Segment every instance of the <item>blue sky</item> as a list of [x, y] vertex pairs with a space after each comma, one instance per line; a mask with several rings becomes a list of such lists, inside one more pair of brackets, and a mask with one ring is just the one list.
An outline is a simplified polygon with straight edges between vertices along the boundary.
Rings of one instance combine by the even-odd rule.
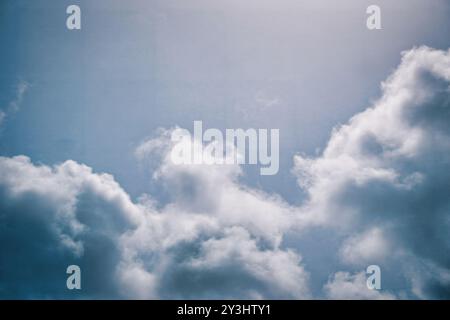
[[[347, 265], [335, 252], [355, 245], [353, 239], [379, 237], [394, 223], [376, 215], [374, 230], [368, 218], [348, 218], [347, 227], [329, 226], [331, 220], [346, 220], [339, 214], [346, 208], [366, 214], [372, 212], [375, 200], [346, 185], [343, 194], [333, 194], [320, 177], [313, 177], [312, 187], [300, 187], [302, 177], [293, 157], [316, 159], [317, 172], [327, 172], [320, 163], [329, 156], [322, 151], [335, 142], [330, 137], [332, 130], [378, 102], [380, 98], [395, 96], [380, 86], [393, 72], [402, 73], [402, 52], [425, 45], [440, 53], [449, 49], [450, 3], [444, 0], [376, 1], [382, 10], [382, 30], [371, 31], [366, 28], [366, 9], [373, 1], [347, 1], [338, 5], [333, 1], [133, 1], [7, 1], [0, 3], [0, 106], [6, 116], [0, 123], [0, 153], [6, 164], [20, 154], [29, 157], [31, 163], [22, 165], [36, 168], [58, 166], [68, 160], [91, 167], [94, 172], [79, 175], [111, 174], [132, 205], [142, 205], [143, 198], [150, 197], [153, 204], [145, 210], [164, 215], [171, 222], [185, 205], [177, 187], [183, 174], [192, 175], [187, 185], [204, 193], [219, 192], [214, 197], [221, 198], [220, 191], [201, 183], [223, 183], [235, 197], [251, 197], [237, 192], [243, 189], [255, 197], [246, 207], [226, 209], [237, 212], [233, 217], [258, 206], [267, 197], [270, 203], [262, 206], [281, 211], [280, 216], [295, 214], [294, 220], [315, 221], [303, 224], [274, 218], [281, 226], [274, 233], [283, 239], [280, 244], [269, 236], [273, 262], [293, 259], [288, 248], [301, 258], [300, 269], [293, 272], [302, 286], [287, 288], [257, 280], [254, 271], [243, 270], [239, 259], [222, 273], [199, 265], [211, 263], [208, 250], [235, 240], [246, 242], [256, 265], [266, 258], [263, 237], [256, 231], [266, 227], [248, 225], [241, 221], [222, 225], [222, 231], [203, 226], [193, 239], [187, 238], [168, 249], [133, 248], [137, 253], [133, 262], [112, 262], [108, 267], [116, 273], [124, 263], [130, 268], [125, 274], [146, 274], [150, 289], [135, 288], [132, 277], [123, 276], [129, 288], [120, 291], [121, 283], [97, 292], [91, 288], [79, 293], [91, 297], [209, 297], [327, 297], [338, 281], [356, 282], [363, 267], [354, 254]], [[260, 176], [258, 169], [244, 165], [242, 174], [228, 171], [212, 182], [204, 176], [210, 169], [184, 172], [168, 166], [173, 175], [162, 170], [163, 181], [152, 179], [152, 174], [164, 167], [159, 154], [150, 163], [136, 160], [135, 149], [149, 139], [158, 139], [158, 129], [179, 126], [192, 130], [194, 120], [202, 120], [206, 128], [280, 128], [280, 172], [274, 176]], [[403, 262], [387, 261], [386, 297], [449, 297], [448, 292], [432, 281], [406, 276], [399, 277], [393, 273]], [[33, 209], [33, 201], [45, 202], [44, 191], [29, 191], [22, 200], [8, 198], [14, 188], [6, 178], [15, 170], [2, 173], [2, 191], [5, 216]], [[390, 239], [407, 258], [395, 258], [402, 261], [413, 259], [412, 265], [430, 265], [448, 273], [449, 261], [438, 261], [404, 244], [406, 237]], [[173, 261], [163, 272], [147, 260], [163, 261], [175, 251], [188, 256], [190, 251], [205, 254], [204, 260], [188, 270]], [[39, 291], [39, 284], [11, 291], [13, 297], [72, 296], [63, 290], [54, 290], [58, 279], [63, 275], [48, 276], [49, 290]], [[82, 213], [100, 204], [73, 180], [77, 200], [86, 196], [86, 209], [70, 213], [78, 223], [96, 229]], [[87, 266], [95, 260], [92, 247], [73, 227], [71, 239], [86, 249], [73, 259]], [[65, 26], [66, 6], [78, 4], [82, 12], [82, 30], [70, 31]], [[384, 158], [383, 169], [389, 167], [409, 179], [430, 173], [425, 165], [407, 174], [401, 168], [414, 165]], [[229, 271], [241, 270], [244, 285], [238, 288], [215, 289], [210, 283], [226, 281]], [[440, 210], [421, 188], [412, 191], [417, 197], [414, 207]], [[389, 191], [402, 200], [404, 189], [399, 194], [370, 180], [362, 193], [374, 196]], [[210, 210], [202, 201], [211, 195], [202, 195], [200, 209], [192, 205], [193, 214], [216, 216], [224, 210], [219, 204]], [[439, 82], [430, 81], [430, 96], [435, 94], [438, 103], [444, 104]], [[339, 204], [315, 203], [318, 189], [324, 198], [340, 198]], [[432, 160], [446, 148], [444, 143], [430, 144], [437, 147], [426, 153]], [[118, 247], [117, 235], [111, 236], [111, 261], [116, 261]], [[21, 275], [8, 275], [7, 288], [19, 287]], [[411, 59], [434, 72], [420, 51]], [[443, 75], [447, 73], [445, 59], [429, 52], [430, 60], [442, 61]], [[186, 283], [185, 278], [191, 273], [198, 274], [198, 283]], [[403, 206], [392, 206], [393, 215], [402, 216]], [[440, 293], [427, 293], [427, 285], [440, 287]], [[43, 258], [36, 262], [37, 268], [45, 269], [47, 260]], [[43, 176], [38, 179], [22, 178], [46, 186]], [[334, 215], [316, 213], [326, 207], [328, 211], [338, 210]], [[354, 124], [357, 133], [371, 126]], [[400, 137], [400, 133], [392, 133], [386, 144]], [[104, 206], [114, 206], [107, 196], [103, 196]], [[62, 253], [61, 267], [72, 253]], [[373, 129], [375, 137], [384, 136], [383, 130]], [[14, 235], [6, 232], [4, 238], [13, 242]], [[24, 264], [25, 255], [11, 260]], [[423, 259], [417, 263], [406, 251]], [[425, 284], [421, 290], [412, 288], [419, 282]], [[384, 250], [392, 245], [377, 243]], [[58, 213], [43, 220], [58, 219]], [[443, 113], [442, 118], [448, 123], [448, 113]], [[447, 163], [436, 165], [445, 171]], [[0, 296], [7, 297], [9, 293], [3, 289]], [[341, 154], [353, 153], [342, 147]], [[425, 81], [417, 74], [417, 84]], [[101, 187], [91, 187], [94, 195]], [[26, 243], [26, 236], [15, 235]], [[445, 219], [436, 211], [436, 219]], [[413, 69], [414, 62], [404, 62]], [[376, 124], [379, 118], [366, 121]]]

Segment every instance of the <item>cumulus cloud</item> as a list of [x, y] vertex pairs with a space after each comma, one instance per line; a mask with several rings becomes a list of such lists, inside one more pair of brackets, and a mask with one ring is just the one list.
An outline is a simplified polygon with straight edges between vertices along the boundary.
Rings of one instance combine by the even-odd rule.
[[71, 161], [53, 167], [34, 165], [25, 155], [11, 158], [0, 157], [0, 242], [2, 257], [0, 264], [0, 297], [28, 297], [65, 296], [64, 280], [66, 267], [75, 262], [83, 268], [84, 288], [89, 295], [101, 295], [113, 297], [115, 281], [114, 282], [115, 263], [120, 255], [119, 248], [119, 235], [137, 226], [142, 217], [140, 211], [109, 174], [94, 174], [90, 168]]
[[342, 260], [347, 263], [357, 265], [368, 266], [373, 262], [382, 263], [392, 252], [390, 247], [391, 243], [386, 237], [385, 232], [377, 227], [375, 227], [362, 233], [347, 238], [342, 244], [339, 254]]
[[[170, 197], [169, 203], [159, 210], [157, 215], [152, 216], [153, 223], [145, 223], [135, 232], [126, 238], [129, 248], [133, 248], [131, 256], [138, 257], [152, 250], [156, 253], [158, 258], [153, 257], [157, 270], [163, 270], [158, 286], [161, 297], [216, 298], [304, 298], [310, 296], [308, 285], [308, 275], [301, 263], [301, 256], [292, 250], [282, 247], [283, 234], [289, 229], [296, 210], [279, 197], [246, 186], [239, 181], [242, 171], [238, 164], [221, 165], [209, 164], [175, 164], [172, 160], [172, 150], [183, 148], [201, 149], [193, 146], [202, 142], [191, 139], [183, 139], [175, 142], [170, 139], [170, 131], [162, 130], [157, 138], [145, 141], [136, 150], [136, 154], [141, 160], [149, 157], [154, 160], [155, 153], [159, 156], [161, 165], [154, 171], [153, 178], [166, 189]], [[232, 150], [231, 155], [235, 154], [237, 150]]]
[[[450, 270], [450, 239], [448, 235], [450, 216], [450, 131], [450, 53], [423, 47], [419, 47], [404, 53], [399, 67], [382, 85], [383, 96], [372, 107], [350, 119], [348, 123], [335, 129], [322, 155], [317, 158], [309, 158], [296, 155], [294, 171], [297, 175], [299, 183], [308, 193], [308, 199], [303, 208], [306, 217], [302, 223], [331, 226], [350, 236], [342, 245], [340, 253], [344, 261], [359, 264], [369, 261], [381, 261], [387, 255], [399, 252], [412, 258], [404, 259], [409, 264], [418, 264], [424, 259], [446, 270]], [[440, 289], [426, 293], [427, 297], [449, 297], [444, 289], [447, 283], [441, 283]], [[408, 266], [399, 264], [397, 268], [404, 271]], [[421, 278], [419, 273], [413, 277]], [[435, 280], [439, 284], [439, 276]]]
[[[280, 244], [284, 232], [291, 227], [291, 223], [295, 216], [297, 208], [290, 206], [279, 196], [272, 194], [268, 194], [260, 190], [247, 187], [239, 180], [243, 173], [241, 167], [236, 164], [219, 165], [215, 164], [174, 164], [172, 150], [188, 149], [199, 153], [202, 148], [197, 147], [202, 141], [196, 141], [193, 137], [189, 139], [183, 139], [174, 142], [170, 138], [171, 131], [161, 131], [162, 135], [144, 142], [137, 149], [136, 153], [140, 159], [145, 158], [150, 154], [154, 160], [156, 150], [160, 158], [161, 165], [153, 172], [153, 177], [168, 191], [171, 201], [165, 210], [193, 214], [202, 214], [216, 219], [224, 226], [242, 225], [256, 236], [276, 246]], [[224, 163], [226, 157], [239, 156], [238, 151], [232, 146], [228, 146], [232, 149], [226, 155], [205, 153], [204, 156], [222, 158]], [[203, 150], [207, 150], [214, 142], [204, 146]], [[209, 163], [217, 163], [216, 160]]]
[[[289, 213], [287, 205], [260, 192], [243, 189], [233, 181], [235, 170], [221, 171], [217, 168], [205, 169], [185, 167], [172, 171], [168, 162], [160, 168], [159, 175], [176, 194], [171, 203], [157, 210], [150, 196], [144, 196], [135, 204], [111, 175], [93, 173], [90, 167], [70, 161], [51, 167], [33, 164], [25, 155], [11, 158], [0, 157], [1, 230], [0, 239], [2, 255], [9, 258], [0, 261], [1, 274], [0, 297], [73, 297], [65, 288], [65, 268], [72, 262], [81, 266], [83, 277], [83, 295], [88, 297], [167, 298], [181, 297], [272, 298], [303, 298], [309, 296], [308, 275], [301, 264], [301, 256], [291, 250], [280, 248], [280, 238], [285, 227], [279, 216]], [[193, 205], [187, 206], [188, 198], [184, 191], [192, 197]], [[222, 185], [215, 186], [213, 181], [221, 180]], [[36, 273], [30, 272], [31, 265]]]

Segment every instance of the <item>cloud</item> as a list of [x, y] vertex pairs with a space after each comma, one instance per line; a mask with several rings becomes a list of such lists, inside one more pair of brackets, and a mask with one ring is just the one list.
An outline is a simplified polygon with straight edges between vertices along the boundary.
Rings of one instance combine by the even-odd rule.
[[[348, 123], [335, 129], [322, 155], [314, 159], [296, 155], [294, 170], [300, 185], [308, 193], [308, 199], [302, 209], [304, 216], [302, 224], [328, 226], [350, 236], [342, 245], [340, 256], [345, 262], [357, 265], [372, 261], [381, 263], [388, 254], [393, 262], [397, 254], [401, 254], [403, 263], [399, 262], [395, 267], [401, 273], [410, 268], [410, 264], [420, 264], [427, 261], [448, 271], [450, 267], [450, 239], [447, 234], [450, 227], [450, 198], [448, 194], [450, 183], [450, 53], [425, 47], [420, 47], [403, 53], [402, 62], [395, 72], [382, 84], [383, 95], [372, 107], [352, 117]], [[422, 296], [431, 298], [450, 297], [444, 289], [445, 281], [439, 290], [431, 290]], [[441, 282], [437, 273], [433, 281]], [[420, 278], [421, 274], [415, 274], [413, 278]], [[411, 281], [412, 275], [406, 276]]]
[[120, 257], [119, 237], [123, 232], [134, 229], [142, 218], [139, 210], [109, 174], [95, 174], [86, 166], [69, 161], [54, 167], [33, 165], [27, 157], [19, 156], [11, 158], [0, 157], [0, 249], [2, 253], [0, 264], [0, 296], [11, 298], [23, 298], [64, 297], [67, 291], [64, 286], [66, 266], [74, 263], [79, 264], [83, 271], [84, 283], [84, 294], [95, 296], [113, 297], [115, 282], [115, 263]]
[[[169, 195], [171, 201], [165, 210], [169, 211], [184, 212], [190, 214], [200, 214], [215, 218], [224, 226], [242, 225], [253, 234], [275, 246], [280, 244], [284, 232], [289, 229], [296, 214], [296, 208], [289, 205], [279, 196], [248, 187], [239, 180], [243, 173], [241, 167], [236, 164], [218, 165], [214, 164], [175, 164], [172, 160], [172, 150], [181, 149], [191, 149], [198, 153], [201, 148], [193, 146], [203, 143], [192, 138], [174, 142], [170, 140], [170, 130], [157, 137], [144, 142], [136, 149], [136, 153], [140, 159], [149, 157], [154, 161], [155, 157], [159, 157], [160, 166], [153, 172], [153, 176], [165, 189]], [[233, 157], [237, 153], [237, 149], [229, 146], [232, 150], [224, 156]], [[203, 147], [205, 151], [212, 143]], [[225, 157], [217, 154], [212, 157]]]
[[0, 128], [3, 123], [6, 117], [6, 113], [4, 111], [0, 110]]
[[162, 291], [164, 297], [185, 297], [192, 298], [196, 297], [205, 298], [246, 298], [257, 299], [264, 298], [281, 299], [306, 298], [310, 296], [308, 286], [308, 274], [301, 265], [301, 257], [292, 250], [282, 250], [278, 248], [265, 248], [245, 229], [241, 227], [231, 227], [225, 229], [217, 235], [194, 245], [190, 244], [189, 248], [183, 247], [176, 251], [180, 263], [171, 264], [172, 269], [166, 270], [167, 275], [163, 284]]
[[8, 112], [16, 112], [18, 111], [23, 100], [25, 94], [28, 90], [30, 86], [31, 85], [27, 82], [22, 80], [17, 84], [16, 88], [16, 92], [15, 97], [9, 104], [7, 108]]
[[8, 115], [16, 112], [19, 111], [21, 105], [23, 101], [24, 97], [30, 86], [31, 85], [27, 82], [22, 80], [17, 84], [15, 91], [15, 96], [12, 101], [10, 101], [8, 105], [2, 110], [0, 110], [0, 126], [3, 124], [6, 119]]
[[[51, 167], [33, 164], [25, 155], [11, 158], [0, 157], [1, 234], [0, 239], [2, 255], [9, 258], [0, 261], [1, 276], [0, 297], [78, 297], [65, 289], [65, 268], [70, 264], [78, 264], [82, 270], [82, 297], [103, 298], [107, 297], [144, 298], [176, 297], [279, 298], [300, 298], [309, 296], [308, 275], [301, 264], [301, 256], [291, 250], [279, 247], [283, 224], [277, 220], [289, 210], [279, 205], [283, 203], [264, 194], [242, 189], [233, 181], [234, 171], [221, 171], [215, 168], [205, 172], [198, 168], [180, 168], [175, 171], [169, 170], [167, 163], [161, 167], [159, 176], [176, 195], [171, 203], [157, 210], [154, 205], [155, 201], [147, 194], [135, 204], [111, 175], [93, 173], [90, 167], [70, 161]], [[187, 206], [183, 190], [192, 194], [194, 205]], [[190, 182], [198, 187], [198, 194], [192, 192]], [[214, 186], [213, 181], [222, 181], [222, 186]], [[173, 186], [186, 185], [185, 189]], [[253, 219], [259, 214], [262, 219]]]
[[362, 233], [347, 238], [342, 244], [339, 254], [342, 261], [355, 265], [368, 266], [374, 261], [378, 263], [384, 262], [388, 255], [393, 253], [390, 247], [392, 241], [386, 238], [384, 231], [377, 227], [375, 227]]
[[258, 91], [255, 95], [255, 102], [261, 106], [262, 111], [265, 111], [265, 109], [275, 107], [279, 105], [281, 101], [280, 100], [280, 99], [276, 97], [272, 98], [268, 97], [263, 91]]
[[395, 295], [381, 291], [368, 289], [366, 282], [366, 275], [363, 271], [352, 275], [346, 272], [337, 272], [324, 287], [327, 299], [350, 300], [348, 299], [365, 300], [391, 300], [395, 299]]
[[[247, 187], [239, 181], [242, 171], [239, 165], [174, 164], [171, 156], [173, 150], [184, 143], [186, 148], [202, 142], [186, 139], [174, 143], [170, 138], [171, 130], [161, 130], [158, 137], [143, 142], [136, 150], [136, 154], [140, 160], [150, 158], [154, 163], [155, 157], [159, 157], [160, 166], [153, 172], [153, 178], [162, 186], [169, 196], [168, 204], [157, 210], [157, 214], [148, 216], [152, 222], [142, 224], [137, 231], [125, 238], [134, 260], [153, 251], [151, 261], [160, 274], [158, 285], [160, 296], [167, 298], [303, 298], [310, 297], [307, 273], [301, 263], [301, 255], [288, 248], [282, 247], [283, 234], [289, 229], [296, 210], [277, 196]], [[143, 263], [140, 267], [144, 268], [149, 263]]]

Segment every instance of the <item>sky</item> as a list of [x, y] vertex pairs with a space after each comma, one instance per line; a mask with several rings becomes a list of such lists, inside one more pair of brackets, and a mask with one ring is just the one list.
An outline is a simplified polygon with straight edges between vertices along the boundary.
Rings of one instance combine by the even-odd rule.
[[[0, 10], [0, 298], [143, 298], [403, 299], [450, 299], [449, 211], [450, 123], [450, 1], [442, 0], [361, 1], [233, 0], [97, 1], [2, 0]], [[280, 170], [275, 176], [260, 176], [258, 166], [173, 165], [169, 157], [174, 145], [168, 138], [176, 126], [192, 131], [194, 120], [202, 120], [204, 128], [274, 128], [280, 131]], [[66, 289], [66, 267], [74, 263], [82, 269], [82, 290]], [[367, 289], [365, 268], [373, 264], [381, 266], [382, 290]], [[66, 29], [66, 8], [74, 3], [81, 8], [81, 30]], [[382, 30], [368, 30], [366, 8], [373, 3], [381, 8]]]

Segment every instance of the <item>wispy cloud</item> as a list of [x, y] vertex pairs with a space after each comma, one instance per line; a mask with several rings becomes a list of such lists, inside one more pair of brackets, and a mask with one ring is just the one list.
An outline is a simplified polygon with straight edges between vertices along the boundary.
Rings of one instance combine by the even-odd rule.
[[0, 126], [1, 126], [8, 116], [14, 113], [19, 111], [26, 93], [30, 87], [30, 85], [27, 81], [21, 80], [20, 80], [16, 86], [15, 89], [15, 93], [14, 98], [10, 101], [8, 105], [2, 109], [0, 109]]
[[16, 93], [15, 97], [10, 103], [7, 109], [9, 113], [10, 112], [16, 112], [19, 110], [23, 100], [24, 96], [28, 89], [29, 89], [30, 85], [29, 83], [23, 80], [22, 80], [17, 84], [16, 89]]

